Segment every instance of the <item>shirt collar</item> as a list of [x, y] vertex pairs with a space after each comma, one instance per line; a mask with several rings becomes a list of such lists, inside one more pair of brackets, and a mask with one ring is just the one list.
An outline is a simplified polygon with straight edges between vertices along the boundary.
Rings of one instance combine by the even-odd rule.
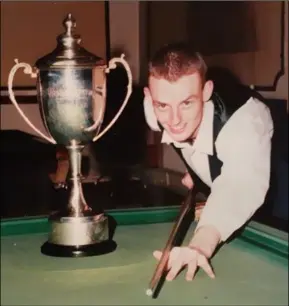
[[212, 101], [207, 101], [209, 102], [204, 103], [204, 109], [203, 116], [197, 136], [194, 142], [178, 142], [174, 141], [171, 137], [167, 132], [168, 131], [163, 131], [161, 142], [169, 144], [173, 143], [177, 148], [183, 149], [188, 148], [193, 151], [201, 152], [209, 155], [213, 155], [213, 131], [214, 109], [214, 105]]

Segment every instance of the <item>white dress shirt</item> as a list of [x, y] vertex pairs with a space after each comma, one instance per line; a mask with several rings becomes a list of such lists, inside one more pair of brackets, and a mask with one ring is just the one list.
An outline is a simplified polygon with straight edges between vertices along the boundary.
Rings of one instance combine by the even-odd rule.
[[[269, 186], [270, 174], [271, 140], [273, 133], [273, 124], [269, 108], [256, 99], [250, 98], [244, 105], [235, 112], [221, 130], [216, 141], [216, 150], [218, 159], [223, 162], [220, 175], [212, 183], [209, 165], [208, 155], [213, 155], [213, 129], [214, 105], [212, 101], [204, 103], [204, 114], [197, 137], [193, 144], [175, 142], [165, 130], [162, 135], [162, 143], [173, 144], [180, 149], [186, 161], [203, 182], [212, 189], [197, 226], [212, 225], [219, 231], [222, 241], [226, 240], [238, 229], [247, 222], [263, 203]], [[144, 100], [144, 109], [147, 122], [151, 129], [160, 132], [152, 105]]]

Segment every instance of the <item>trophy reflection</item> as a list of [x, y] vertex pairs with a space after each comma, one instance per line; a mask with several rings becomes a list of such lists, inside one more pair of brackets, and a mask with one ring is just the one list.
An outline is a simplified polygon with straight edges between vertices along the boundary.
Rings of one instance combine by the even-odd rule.
[[[125, 107], [132, 92], [132, 78], [130, 68], [123, 56], [111, 59], [107, 67], [102, 59], [89, 52], [80, 46], [81, 37], [73, 32], [76, 25], [73, 16], [69, 13], [64, 21], [65, 32], [57, 37], [57, 46], [54, 51], [35, 62], [35, 73], [29, 64], [17, 62], [9, 73], [8, 83], [9, 95], [11, 101], [27, 124], [42, 137], [51, 143], [63, 145], [68, 149], [71, 172], [71, 176], [69, 184], [70, 192], [69, 200], [65, 210], [51, 214], [50, 218], [51, 230], [47, 241], [41, 247], [42, 253], [51, 256], [70, 257], [87, 256], [103, 254], [111, 252], [116, 248], [116, 244], [109, 236], [108, 217], [104, 214], [95, 214], [84, 198], [81, 179], [81, 153], [85, 145], [92, 141], [96, 141], [108, 131], [118, 119]], [[19, 68], [24, 68], [24, 72], [37, 80], [37, 94], [40, 111], [48, 136], [35, 127], [18, 106], [12, 89], [14, 76]], [[116, 68], [116, 63], [121, 63], [126, 70], [128, 77], [127, 95], [119, 111], [107, 127], [100, 131], [106, 107], [106, 74], [111, 69]]]

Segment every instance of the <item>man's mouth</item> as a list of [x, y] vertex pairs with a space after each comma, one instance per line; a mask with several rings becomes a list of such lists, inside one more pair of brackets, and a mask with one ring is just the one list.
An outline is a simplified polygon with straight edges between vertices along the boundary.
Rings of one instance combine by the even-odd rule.
[[170, 126], [169, 128], [172, 134], [180, 134], [185, 130], [186, 124], [183, 125], [183, 126], [179, 128], [175, 128]]

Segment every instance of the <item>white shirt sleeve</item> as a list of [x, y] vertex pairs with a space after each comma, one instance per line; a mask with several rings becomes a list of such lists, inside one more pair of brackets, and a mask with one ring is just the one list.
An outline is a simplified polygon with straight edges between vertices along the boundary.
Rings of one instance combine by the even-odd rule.
[[262, 104], [254, 102], [254, 100], [249, 102], [250, 107], [238, 110], [231, 118], [221, 132], [216, 143], [216, 149], [218, 153], [218, 157], [223, 163], [220, 176], [215, 179], [211, 187], [211, 193], [201, 215], [197, 228], [206, 225], [212, 225], [219, 231], [222, 241], [226, 241], [234, 232], [246, 223], [263, 203], [268, 190], [270, 178], [271, 144], [271, 140], [273, 132], [273, 123], [269, 109]]

